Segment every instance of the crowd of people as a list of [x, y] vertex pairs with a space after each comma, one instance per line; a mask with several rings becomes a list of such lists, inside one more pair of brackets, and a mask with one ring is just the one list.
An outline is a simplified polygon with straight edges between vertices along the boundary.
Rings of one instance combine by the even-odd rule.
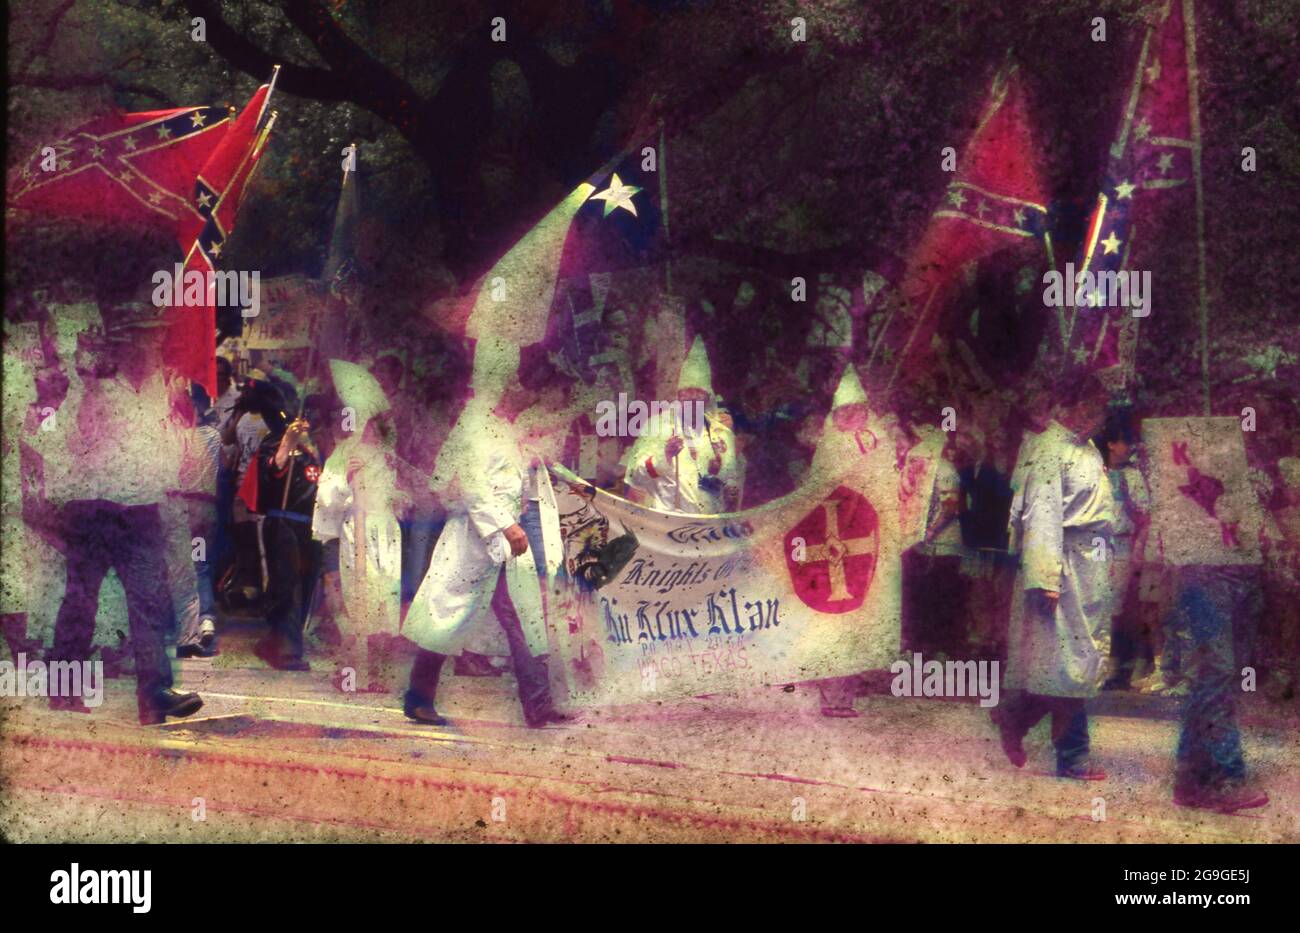
[[[158, 318], [138, 309], [101, 311], [84, 301], [49, 306], [27, 349], [7, 340], [5, 363], [5, 463], [23, 473], [6, 493], [4, 634], [12, 651], [72, 661], [92, 655], [101, 587], [111, 568], [124, 588], [141, 723], [194, 714], [202, 698], [175, 688], [167, 640], [181, 659], [219, 654], [224, 629], [241, 620], [263, 627], [254, 654], [276, 671], [308, 672], [313, 651], [330, 654], [338, 689], [385, 690], [386, 670], [400, 657], [412, 658], [403, 709], [413, 721], [443, 725], [435, 700], [446, 659], [462, 674], [492, 675], [512, 667], [529, 727], [563, 721], [549, 677], [545, 579], [569, 571], [554, 526], [555, 497], [546, 463], [591, 470], [579, 425], [592, 423], [571, 388], [523, 388], [518, 347], [479, 339], [466, 401], [433, 410], [414, 394], [401, 356], [378, 352], [290, 371], [270, 360], [218, 358], [217, 396], [165, 374], [157, 346]], [[1025, 765], [1024, 735], [1050, 715], [1059, 776], [1091, 780], [1105, 777], [1090, 755], [1086, 701], [1102, 688], [1181, 697], [1185, 707], [1175, 794], [1184, 803], [1233, 810], [1267, 801], [1246, 782], [1232, 695], [1243, 664], [1256, 669], [1270, 697], [1293, 699], [1300, 646], [1294, 597], [1300, 560], [1300, 463], [1295, 451], [1254, 469], [1265, 522], [1248, 560], [1228, 566], [1165, 563], [1150, 537], [1152, 503], [1137, 411], [1112, 386], [1094, 374], [1026, 388], [1015, 406], [908, 417], [873, 406], [861, 387], [832, 401], [833, 426], [864, 444], [892, 445], [899, 474], [903, 604], [899, 650], [933, 657], [1003, 659], [1009, 699], [993, 711], [1010, 762]], [[635, 501], [665, 511], [718, 513], [755, 505], [745, 451], [762, 439], [737, 428], [755, 414], [717, 397], [704, 339], [696, 338], [680, 367], [676, 401], [704, 406], [705, 418], [617, 444], [588, 475]], [[27, 625], [36, 590], [21, 592], [38, 540], [62, 555], [67, 573], [52, 634]], [[853, 717], [854, 682], [821, 683], [822, 713]], [[490, 608], [500, 632], [477, 624]]]

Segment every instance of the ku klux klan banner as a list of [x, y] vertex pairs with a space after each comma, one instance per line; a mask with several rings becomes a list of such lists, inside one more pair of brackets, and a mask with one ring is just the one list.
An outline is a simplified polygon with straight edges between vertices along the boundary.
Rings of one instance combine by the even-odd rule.
[[[562, 467], [553, 467], [565, 549], [565, 576], [552, 601], [552, 636], [558, 640], [571, 700], [578, 705], [593, 706], [702, 695], [857, 674], [887, 666], [899, 656], [900, 590], [897, 517], [898, 481], [891, 452], [882, 443], [864, 458], [851, 460], [781, 499], [752, 510], [720, 515], [695, 515], [654, 511], [590, 486]], [[600, 563], [611, 551], [618, 555], [617, 566]], [[587, 582], [613, 570], [599, 587]]]

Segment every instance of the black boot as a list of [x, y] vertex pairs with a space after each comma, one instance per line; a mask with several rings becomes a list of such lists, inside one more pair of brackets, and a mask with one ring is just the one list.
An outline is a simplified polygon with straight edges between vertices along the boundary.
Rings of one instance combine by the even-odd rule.
[[139, 704], [139, 720], [142, 725], [156, 725], [164, 723], [167, 717], [183, 718], [197, 712], [204, 703], [197, 693], [183, 693], [170, 688], [155, 691], [147, 697], [141, 697]]
[[530, 728], [541, 728], [550, 723], [558, 723], [570, 721], [572, 717], [563, 714], [555, 709], [550, 689], [547, 654], [529, 658], [516, 673], [521, 703], [526, 723]]
[[431, 725], [446, 725], [448, 720], [438, 714], [434, 704], [440, 674], [446, 655], [421, 649], [412, 664], [409, 687], [404, 696], [404, 714], [412, 720]]

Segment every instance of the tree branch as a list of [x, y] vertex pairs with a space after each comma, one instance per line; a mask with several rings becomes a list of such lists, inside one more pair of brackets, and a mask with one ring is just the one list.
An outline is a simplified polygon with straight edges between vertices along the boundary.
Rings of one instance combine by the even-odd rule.
[[51, 16], [46, 28], [46, 33], [44, 39], [34, 47], [31, 53], [23, 64], [18, 70], [22, 72], [28, 72], [37, 59], [47, 55], [52, 47], [57, 35], [58, 28], [64, 16], [74, 4], [76, 0], [64, 0]]
[[219, 0], [185, 0], [186, 9], [194, 16], [204, 17], [207, 43], [222, 59], [235, 68], [259, 80], [268, 79], [275, 64], [282, 65], [277, 87], [287, 93], [310, 99], [339, 102], [352, 100], [352, 89], [331, 70], [282, 62], [234, 29], [222, 16]]
[[15, 86], [36, 87], [63, 91], [89, 87], [110, 87], [116, 90], [126, 91], [155, 99], [171, 107], [179, 106], [171, 96], [150, 85], [122, 81], [112, 75], [97, 74], [55, 75], [16, 74], [10, 79]]

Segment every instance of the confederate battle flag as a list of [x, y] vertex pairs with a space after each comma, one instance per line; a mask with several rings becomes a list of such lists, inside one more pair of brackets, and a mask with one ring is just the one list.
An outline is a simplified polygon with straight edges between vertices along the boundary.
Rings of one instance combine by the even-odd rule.
[[196, 175], [222, 141], [230, 125], [230, 112], [224, 107], [203, 106], [105, 116], [84, 125], [61, 138], [37, 146], [33, 154], [19, 167], [7, 206], [53, 217], [90, 218], [131, 226], [171, 230], [193, 213], [189, 200]]
[[[182, 217], [176, 229], [178, 239], [185, 254], [184, 272], [187, 277], [193, 270], [202, 273], [206, 284], [233, 229], [248, 181], [264, 149], [265, 142], [274, 121], [274, 115], [258, 130], [270, 90], [270, 85], [263, 85], [252, 97], [193, 181], [192, 210]], [[202, 384], [212, 397], [216, 397], [215, 346], [216, 314], [212, 294], [205, 290], [208, 299], [201, 307], [174, 307], [169, 311], [170, 325], [164, 340], [164, 359], [171, 368], [192, 381]]]
[[909, 353], [928, 347], [949, 290], [963, 265], [1011, 246], [1047, 237], [1047, 200], [1017, 67], [1009, 63], [996, 74], [985, 109], [969, 141], [957, 154], [957, 170], [919, 243], [908, 256], [901, 288], [906, 308], [884, 339], [894, 350], [895, 376]]
[[[1153, 9], [1154, 18], [1144, 37], [1131, 87], [1126, 95], [1116, 137], [1110, 148], [1107, 172], [1087, 230], [1076, 274], [1118, 272], [1135, 267], [1134, 248], [1140, 234], [1148, 243], [1162, 213], [1168, 217], [1172, 205], [1190, 206], [1200, 155], [1200, 141], [1196, 118], [1196, 87], [1190, 64], [1194, 57], [1191, 28], [1191, 0], [1169, 0]], [[1068, 331], [1075, 361], [1100, 369], [1123, 362], [1131, 377], [1136, 347], [1136, 321], [1128, 308], [1078, 309], [1079, 326]]]

